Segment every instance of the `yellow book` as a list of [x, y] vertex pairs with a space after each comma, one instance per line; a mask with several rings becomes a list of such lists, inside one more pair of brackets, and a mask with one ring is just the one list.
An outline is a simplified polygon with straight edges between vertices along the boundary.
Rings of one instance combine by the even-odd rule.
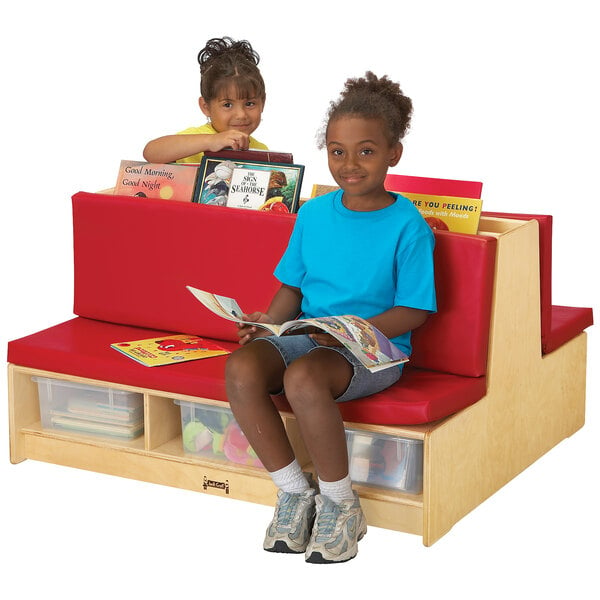
[[432, 229], [445, 230], [476, 235], [481, 212], [482, 199], [464, 198], [460, 197], [431, 195], [416, 193], [401, 192], [401, 195], [411, 200], [428, 223]]
[[133, 341], [118, 342], [111, 344], [111, 347], [132, 359], [146, 366], [159, 366], [229, 354], [230, 352], [214, 342], [196, 336], [180, 334], [182, 335], [167, 335], [159, 337]]
[[[463, 233], [476, 234], [478, 230], [478, 225], [482, 207], [482, 200], [462, 197], [432, 195], [420, 193], [397, 191], [401, 195], [412, 201], [432, 229], [444, 230]], [[329, 193], [340, 188], [333, 185], [313, 184], [311, 198]]]

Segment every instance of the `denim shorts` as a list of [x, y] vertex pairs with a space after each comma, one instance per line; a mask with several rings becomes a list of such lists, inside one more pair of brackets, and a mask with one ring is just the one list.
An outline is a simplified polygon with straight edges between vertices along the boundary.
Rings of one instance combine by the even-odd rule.
[[274, 336], [256, 337], [254, 341], [262, 340], [267, 341], [277, 348], [287, 367], [296, 359], [308, 353], [317, 348], [325, 348], [342, 354], [352, 366], [354, 371], [352, 378], [346, 390], [340, 397], [336, 398], [336, 402], [344, 402], [364, 397], [382, 391], [396, 382], [400, 378], [402, 371], [401, 367], [397, 366], [390, 367], [373, 373], [363, 366], [353, 354], [344, 347], [319, 346], [309, 335], [289, 335], [280, 337]]

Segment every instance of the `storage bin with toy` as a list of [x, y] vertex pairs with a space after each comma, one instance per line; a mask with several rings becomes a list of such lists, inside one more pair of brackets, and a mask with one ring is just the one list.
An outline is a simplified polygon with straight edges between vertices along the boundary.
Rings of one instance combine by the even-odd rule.
[[346, 434], [349, 458], [350, 477], [354, 482], [388, 488], [414, 494], [422, 493], [423, 465], [423, 441], [395, 436], [351, 429], [346, 429]]
[[262, 467], [262, 464], [254, 452], [229, 409], [217, 406], [175, 400], [174, 402], [180, 406], [181, 414], [182, 438], [184, 452], [190, 454], [211, 459], [226, 460], [236, 463], [252, 466]]

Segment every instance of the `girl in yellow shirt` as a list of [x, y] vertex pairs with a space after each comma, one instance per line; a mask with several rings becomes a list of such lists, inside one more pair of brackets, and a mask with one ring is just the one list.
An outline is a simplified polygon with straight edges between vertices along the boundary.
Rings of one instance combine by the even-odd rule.
[[228, 147], [239, 150], [268, 148], [251, 136], [260, 123], [266, 97], [264, 81], [258, 67], [259, 57], [247, 40], [235, 41], [228, 37], [210, 39], [198, 55], [201, 75], [201, 93], [199, 104], [201, 111], [208, 119], [208, 123], [199, 127], [192, 127], [173, 135], [162, 136], [147, 143], [142, 154], [147, 162], [164, 163], [173, 162], [186, 163], [199, 163], [204, 151], [218, 151]]

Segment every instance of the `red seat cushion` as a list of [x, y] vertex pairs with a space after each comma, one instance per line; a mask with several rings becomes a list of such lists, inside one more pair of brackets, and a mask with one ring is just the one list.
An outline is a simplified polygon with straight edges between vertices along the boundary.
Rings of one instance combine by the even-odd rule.
[[483, 216], [522, 220], [537, 220], [539, 228], [539, 250], [540, 284], [541, 349], [543, 354], [551, 352], [586, 329], [593, 324], [593, 313], [591, 308], [552, 306], [552, 231], [553, 221], [552, 216], [548, 215], [492, 212], [481, 212]]
[[557, 306], [551, 306], [551, 324], [549, 334], [546, 339], [543, 349], [544, 353], [549, 353], [556, 349], [585, 330], [585, 329], [593, 324], [593, 313], [592, 308]]
[[[10, 342], [8, 346], [8, 361], [13, 364], [60, 373], [173, 393], [204, 397], [226, 401], [224, 374], [226, 356], [222, 356], [159, 367], [146, 367], [126, 357], [110, 347], [110, 343], [161, 336], [168, 332], [114, 324], [78, 317], [48, 329]], [[452, 375], [406, 368], [405, 373], [398, 383], [379, 394], [340, 405], [343, 417], [350, 421], [378, 424], [417, 424], [439, 419], [475, 402], [485, 394], [485, 379]], [[220, 342], [226, 349], [234, 350], [239, 346], [228, 342]], [[279, 399], [280, 406], [285, 407], [285, 399]]]
[[[78, 317], [55, 326], [8, 343], [8, 361], [17, 365], [121, 384], [185, 394], [200, 395], [225, 401], [224, 368], [226, 356], [222, 356], [159, 367], [145, 367], [110, 347], [110, 343], [157, 337], [169, 332], [114, 324]], [[238, 345], [228, 342], [217, 342], [227, 349], [234, 350]]]
[[[344, 420], [349, 422], [384, 425], [410, 425], [427, 423], [444, 418], [480, 400], [486, 393], [486, 377], [466, 377], [433, 371], [419, 369], [406, 366], [399, 381], [385, 390], [364, 398], [338, 404], [340, 412]], [[289, 409], [284, 396], [278, 398], [277, 404], [280, 409]]]

